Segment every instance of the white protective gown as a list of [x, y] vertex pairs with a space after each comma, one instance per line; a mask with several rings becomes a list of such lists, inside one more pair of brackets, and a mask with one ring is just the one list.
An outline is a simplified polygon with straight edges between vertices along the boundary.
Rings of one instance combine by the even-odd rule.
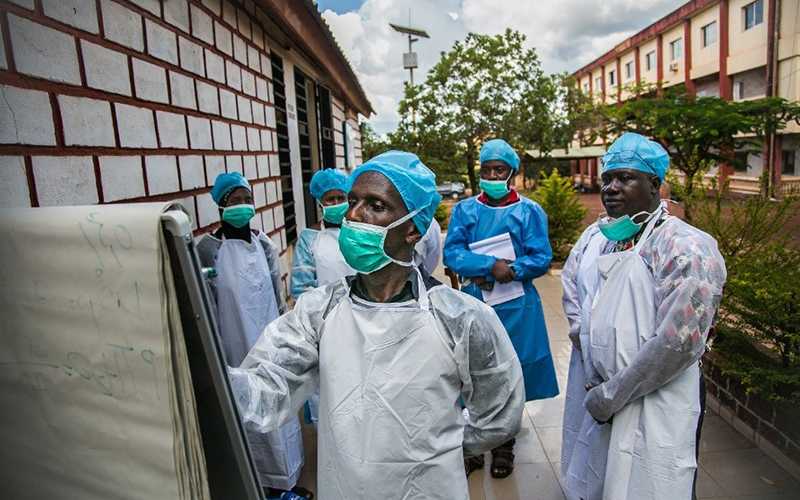
[[435, 271], [442, 259], [442, 246], [441, 227], [435, 219], [432, 219], [431, 223], [426, 233], [415, 246], [414, 257], [413, 255], [415, 265], [424, 268], [428, 275], [432, 275]]
[[[418, 299], [400, 303], [371, 303], [351, 295], [348, 279], [302, 294], [293, 310], [270, 325], [239, 369], [230, 369], [231, 381], [243, 418], [255, 429], [268, 431], [297, 411], [319, 379], [321, 392], [318, 457], [318, 496], [320, 500], [370, 500], [378, 497], [388, 500], [465, 500], [469, 497], [462, 456], [479, 454], [508, 440], [519, 431], [523, 407], [524, 391], [519, 362], [507, 335], [493, 309], [465, 294], [441, 285], [427, 290], [419, 277]], [[463, 419], [461, 401], [469, 411], [469, 422]]]
[[[570, 338], [579, 340], [581, 352], [574, 348], [570, 365], [562, 445], [562, 475], [569, 500], [690, 500], [696, 466], [696, 431], [700, 410], [700, 379], [699, 362], [721, 295], [726, 276], [723, 260], [712, 237], [667, 214], [659, 226], [649, 225], [633, 250], [611, 253], [613, 247], [593, 225], [585, 231], [573, 250], [563, 272], [564, 306], [570, 325]], [[587, 393], [584, 388], [585, 383], [601, 384]]]
[[[249, 242], [237, 239], [223, 239], [215, 263], [217, 274], [215, 286], [220, 333], [227, 363], [231, 366], [238, 366], [258, 339], [266, 326], [279, 316], [278, 305], [264, 249], [259, 239], [267, 237], [260, 233]], [[304, 459], [299, 419], [295, 415], [278, 429], [267, 434], [247, 432], [248, 442], [263, 486], [287, 490], [295, 486], [300, 474]]]

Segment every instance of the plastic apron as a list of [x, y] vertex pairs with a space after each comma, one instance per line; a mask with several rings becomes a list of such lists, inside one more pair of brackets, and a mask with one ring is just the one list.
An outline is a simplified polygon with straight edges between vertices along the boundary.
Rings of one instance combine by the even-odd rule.
[[339, 228], [327, 228], [323, 227], [319, 232], [313, 244], [312, 251], [314, 256], [317, 279], [318, 286], [323, 286], [341, 279], [346, 276], [355, 275], [356, 273], [345, 261], [338, 244]]
[[319, 366], [321, 387], [318, 479], [320, 500], [369, 500], [375, 498], [390, 500], [467, 500], [469, 496], [463, 461], [462, 443], [464, 422], [459, 404], [461, 385], [455, 357], [445, 334], [439, 329], [429, 306], [427, 293], [418, 272], [420, 300], [401, 303], [373, 303], [349, 296], [338, 303], [325, 320], [321, 333]]
[[[218, 275], [216, 279], [217, 303], [221, 337], [227, 362], [232, 366], [238, 366], [262, 333], [267, 324], [279, 316], [278, 307], [266, 257], [262, 245], [253, 237], [250, 242], [236, 239], [224, 239], [217, 255], [215, 265]], [[263, 486], [290, 490], [298, 480], [304, 460], [299, 420], [295, 417], [276, 431], [265, 434], [247, 431], [247, 439]]]
[[562, 450], [562, 474], [567, 500], [600, 500], [603, 494], [608, 446], [611, 433], [611, 426], [598, 424], [586, 410], [583, 404], [586, 393], [585, 387], [587, 383], [597, 384], [602, 381], [592, 362], [589, 337], [592, 304], [596, 296], [600, 278], [597, 268], [597, 262], [608, 242], [598, 231], [587, 245], [581, 260], [578, 272], [578, 296], [581, 306], [580, 344], [581, 350], [573, 349], [570, 361], [565, 405], [564, 434]]
[[[325, 228], [323, 222], [323, 228], [319, 232], [312, 246], [312, 251], [314, 258], [318, 286], [323, 286], [357, 273], [345, 261], [338, 244], [339, 228]], [[308, 401], [308, 410], [307, 419], [316, 425], [319, 419], [319, 404], [320, 392], [318, 387]]]
[[[691, 498], [696, 465], [695, 452], [695, 431], [700, 413], [699, 392], [699, 365], [695, 363], [668, 384], [649, 394], [630, 402], [613, 416], [604, 485], [603, 500], [667, 500]], [[657, 307], [653, 275], [639, 253], [654, 229], [660, 214], [652, 218], [640, 239], [632, 250], [600, 256], [597, 262], [603, 284], [592, 309], [590, 336], [590, 346], [593, 365], [606, 381], [627, 366], [640, 350], [641, 346], [655, 335]]]

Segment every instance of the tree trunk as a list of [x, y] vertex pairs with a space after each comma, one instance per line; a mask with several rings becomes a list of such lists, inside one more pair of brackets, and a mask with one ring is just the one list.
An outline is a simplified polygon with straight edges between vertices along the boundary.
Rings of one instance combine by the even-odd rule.
[[466, 165], [468, 178], [473, 197], [479, 193], [478, 183], [476, 177], [474, 168], [475, 162], [475, 148], [471, 139], [467, 141], [466, 160]]
[[684, 217], [687, 222], [691, 223], [693, 216], [694, 188], [694, 172], [690, 175], [685, 172], [683, 173], [686, 175], [685, 182], [685, 186], [684, 193], [685, 191], [684, 208]]

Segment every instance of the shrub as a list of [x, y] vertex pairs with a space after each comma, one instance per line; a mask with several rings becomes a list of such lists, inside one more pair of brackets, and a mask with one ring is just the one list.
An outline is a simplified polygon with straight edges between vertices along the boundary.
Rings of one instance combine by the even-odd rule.
[[586, 213], [586, 208], [582, 206], [569, 178], [561, 176], [557, 170], [553, 169], [549, 175], [543, 171], [536, 190], [530, 196], [541, 205], [548, 217], [549, 237], [555, 261], [564, 262], [568, 256], [572, 246], [580, 235], [582, 227], [582, 220]]
[[800, 275], [800, 251], [777, 243], [754, 252], [734, 257], [730, 265], [734, 271], [728, 280], [725, 291], [727, 296], [724, 300], [725, 318], [726, 323], [748, 334], [757, 341], [777, 353], [783, 368], [800, 366]]
[[800, 200], [792, 197], [776, 200], [763, 196], [735, 198], [728, 193], [726, 184], [711, 197], [701, 200], [695, 205], [696, 215], [694, 223], [714, 237], [726, 262], [728, 277], [721, 303], [718, 330], [720, 334], [715, 343], [723, 359], [720, 364], [724, 373], [737, 377], [749, 393], [757, 393], [768, 400], [800, 402], [800, 282], [800, 249], [792, 245], [787, 228], [800, 207]]
[[436, 209], [434, 217], [444, 231], [447, 229], [449, 221], [451, 209], [447, 204], [440, 203]]

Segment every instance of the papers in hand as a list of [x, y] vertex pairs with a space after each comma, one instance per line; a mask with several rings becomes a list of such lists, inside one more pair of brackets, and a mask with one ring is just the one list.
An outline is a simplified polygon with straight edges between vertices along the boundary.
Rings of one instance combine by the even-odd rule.
[[[469, 246], [470, 251], [483, 255], [490, 255], [503, 260], [514, 261], [516, 257], [510, 234], [507, 232], [499, 235], [472, 243]], [[522, 283], [517, 280], [502, 284], [496, 281], [492, 290], [482, 290], [483, 299], [487, 304], [492, 306], [504, 303], [525, 295]]]

